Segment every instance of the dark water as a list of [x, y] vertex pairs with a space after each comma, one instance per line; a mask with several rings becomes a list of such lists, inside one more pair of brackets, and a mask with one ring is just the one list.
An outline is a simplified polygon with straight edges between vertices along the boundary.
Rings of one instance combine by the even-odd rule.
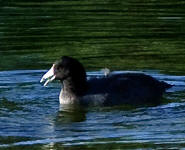
[[78, 58], [90, 70], [99, 69], [103, 67], [108, 67], [114, 70], [129, 70], [152, 69], [163, 70], [167, 72], [185, 72], [185, 52], [184, 48], [185, 42], [185, 0], [170, 0], [166, 1], [156, 0], [94, 0], [87, 1], [77, 0], [32, 0], [28, 1], [20, 0], [7, 0], [1, 1], [0, 10], [0, 54], [1, 58], [0, 69], [3, 70], [28, 69], [47, 69], [50, 64], [62, 55], [69, 55]]
[[[86, 1], [78, 0], [32, 0], [28, 1], [20, 0], [8, 0], [4, 1], [0, 0], [0, 116], [0, 149], [110, 149], [181, 149], [185, 148], [185, 78], [185, 11], [185, 0], [114, 0], [90, 0]], [[106, 67], [112, 70], [152, 70], [150, 71], [144, 71], [160, 80], [176, 85], [164, 95], [163, 102], [160, 106], [152, 107], [130, 108], [124, 106], [113, 108], [89, 108], [85, 110], [77, 111], [73, 112], [70, 108], [59, 108], [58, 95], [60, 88], [59, 83], [54, 83], [45, 88], [38, 82], [46, 69], [50, 68], [52, 63], [63, 55], [69, 55], [79, 59], [85, 66], [88, 71], [88, 77], [96, 75], [101, 77], [101, 73], [95, 71]]]
[[[134, 149], [143, 148], [141, 149], [156, 148], [185, 148], [185, 101], [185, 76], [170, 76], [153, 72], [144, 72], [151, 75], [158, 79], [176, 85], [167, 92], [164, 97], [162, 105], [154, 107], [128, 108], [124, 107], [118, 107], [92, 108], [84, 109], [83, 111], [75, 110], [68, 108], [60, 108], [59, 106], [58, 97], [60, 89], [60, 84], [56, 82], [45, 88], [38, 82], [45, 71], [41, 70], [26, 70], [21, 71], [5, 71], [0, 72], [0, 149], [19, 149], [23, 148], [60, 149], [65, 148], [74, 149], [100, 149], [117, 148], [126, 149], [124, 148]], [[101, 76], [101, 72], [89, 72], [88, 77], [90, 78], [95, 75], [97, 76]]]

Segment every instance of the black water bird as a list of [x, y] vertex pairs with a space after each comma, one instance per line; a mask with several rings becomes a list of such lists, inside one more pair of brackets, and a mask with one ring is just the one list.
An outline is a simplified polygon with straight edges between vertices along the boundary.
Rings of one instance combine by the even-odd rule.
[[44, 85], [54, 80], [60, 80], [62, 84], [62, 88], [59, 96], [60, 104], [75, 105], [90, 105], [97, 106], [95, 105], [105, 106], [109, 106], [126, 104], [131, 105], [142, 105], [149, 104], [156, 105], [160, 104], [161, 98], [166, 89], [170, 88], [172, 85], [156, 79], [148, 75], [141, 73], [134, 73], [110, 74], [100, 78], [92, 78], [87, 81], [86, 72], [82, 64], [77, 60], [71, 57], [63, 56], [60, 60], [55, 62], [49, 71], [42, 77], [41, 82], [46, 81]]

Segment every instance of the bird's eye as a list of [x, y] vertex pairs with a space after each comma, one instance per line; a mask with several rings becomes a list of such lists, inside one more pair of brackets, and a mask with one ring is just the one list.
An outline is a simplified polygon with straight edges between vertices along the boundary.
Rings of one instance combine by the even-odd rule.
[[54, 65], [54, 70], [58, 71], [59, 70], [59, 66], [58, 65]]
[[57, 72], [60, 68], [58, 65], [56, 68]]

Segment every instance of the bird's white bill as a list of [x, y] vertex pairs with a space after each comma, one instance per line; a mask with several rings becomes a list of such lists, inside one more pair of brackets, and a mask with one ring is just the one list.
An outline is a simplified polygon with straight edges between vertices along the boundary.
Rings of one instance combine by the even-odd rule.
[[43, 76], [40, 81], [41, 82], [47, 81], [44, 83], [44, 87], [45, 86], [50, 82], [54, 80], [56, 76], [54, 74], [54, 64], [49, 71], [45, 74]]

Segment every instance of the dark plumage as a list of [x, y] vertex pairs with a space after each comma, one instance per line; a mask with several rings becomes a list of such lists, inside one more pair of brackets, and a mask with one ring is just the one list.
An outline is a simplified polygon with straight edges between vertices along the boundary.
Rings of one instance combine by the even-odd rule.
[[144, 74], [138, 73], [115, 74], [111, 74], [107, 76], [100, 78], [93, 78], [87, 81], [86, 77], [86, 73], [84, 68], [80, 62], [75, 59], [70, 57], [64, 56], [61, 60], [57, 61], [53, 66], [43, 77], [41, 81], [48, 79], [48, 81], [52, 81], [53, 79], [60, 80], [63, 86], [60, 95], [60, 104], [70, 104], [93, 105], [97, 105], [110, 106], [124, 104], [136, 105], [151, 104], [155, 105], [160, 104], [160, 100], [162, 96], [166, 89], [172, 86], [164, 82], [161, 82], [150, 76]]

